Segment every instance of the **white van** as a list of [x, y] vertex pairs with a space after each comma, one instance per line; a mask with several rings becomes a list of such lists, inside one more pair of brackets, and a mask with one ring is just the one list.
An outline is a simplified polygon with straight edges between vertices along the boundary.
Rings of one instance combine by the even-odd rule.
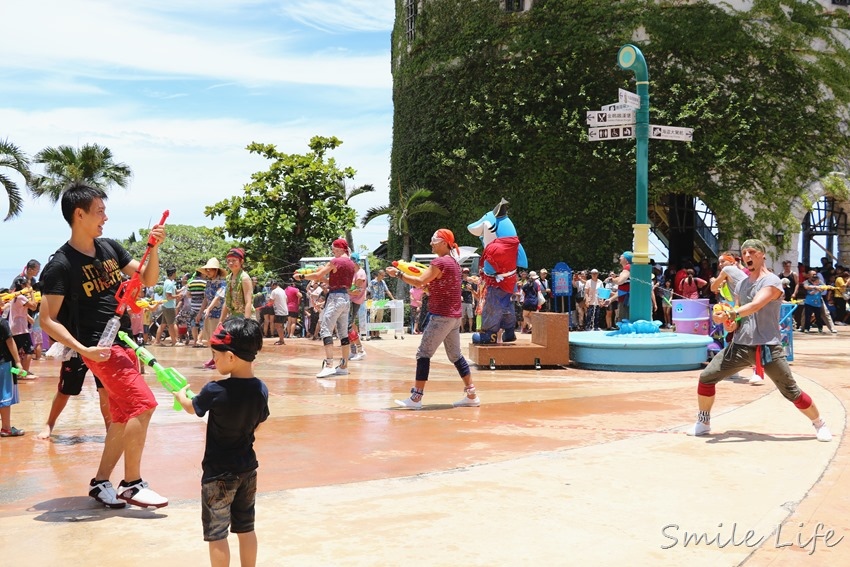
[[[463, 259], [460, 263], [461, 268], [470, 268], [470, 275], [477, 275], [479, 270], [480, 255], [476, 253], [465, 257]], [[425, 265], [429, 265], [433, 259], [437, 258], [437, 254], [413, 254], [411, 260], [413, 262], [418, 262]]]

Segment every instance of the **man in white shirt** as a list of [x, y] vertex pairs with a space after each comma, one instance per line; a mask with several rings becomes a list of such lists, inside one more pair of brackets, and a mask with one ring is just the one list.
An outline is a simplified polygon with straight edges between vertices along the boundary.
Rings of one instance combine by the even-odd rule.
[[268, 297], [273, 301], [274, 317], [274, 326], [278, 334], [278, 341], [273, 345], [285, 345], [284, 336], [285, 336], [284, 325], [286, 323], [289, 313], [287, 303], [287, 296], [283, 288], [280, 287], [277, 281], [273, 280], [270, 282], [271, 290]]

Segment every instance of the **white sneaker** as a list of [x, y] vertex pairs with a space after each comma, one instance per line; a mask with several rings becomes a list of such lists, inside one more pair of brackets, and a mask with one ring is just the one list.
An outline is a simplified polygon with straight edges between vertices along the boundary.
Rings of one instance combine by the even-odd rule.
[[818, 441], [825, 442], [830, 442], [832, 439], [832, 435], [825, 422], [818, 428], [816, 428], [816, 436]]
[[349, 373], [347, 367], [337, 366], [334, 370], [334, 374], [337, 375], [348, 375]]
[[420, 401], [416, 402], [409, 398], [402, 400], [395, 400], [396, 404], [404, 408], [409, 409], [416, 409], [414, 410], [422, 409], [422, 402]]
[[119, 484], [119, 492], [118, 497], [130, 504], [141, 507], [151, 507], [158, 508], [167, 506], [168, 500], [149, 488], [147, 482], [142, 480], [132, 484], [127, 484], [122, 480]]
[[97, 501], [112, 509], [118, 509], [126, 507], [126, 502], [119, 499], [113, 486], [109, 480], [99, 481], [92, 479], [90, 485], [89, 495]]
[[710, 431], [710, 425], [700, 422], [696, 422], [695, 425], [687, 430], [686, 433], [689, 436], [700, 436], [708, 434]]
[[336, 367], [335, 369], [332, 364], [327, 364], [327, 361], [323, 360], [322, 367], [321, 371], [315, 376], [318, 378], [325, 378], [331, 376], [337, 375]]
[[750, 377], [749, 381], [748, 379], [748, 384], [753, 385], [763, 385], [764, 383], [764, 378], [755, 373]]
[[480, 399], [477, 395], [473, 398], [470, 398], [464, 394], [463, 398], [453, 403], [453, 407], [480, 407]]
[[362, 360], [366, 358], [366, 354], [364, 350], [363, 352], [359, 352], [353, 355], [349, 358], [349, 360], [354, 361], [358, 361]]

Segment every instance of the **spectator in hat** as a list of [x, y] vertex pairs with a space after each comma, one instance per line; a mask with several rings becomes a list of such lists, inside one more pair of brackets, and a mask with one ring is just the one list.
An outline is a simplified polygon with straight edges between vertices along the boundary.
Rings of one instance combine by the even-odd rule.
[[528, 316], [531, 312], [536, 312], [539, 304], [538, 295], [541, 290], [539, 282], [539, 277], [536, 271], [529, 271], [528, 278], [521, 288], [523, 293], [522, 308], [522, 322], [523, 328], [522, 332], [527, 333], [531, 333], [531, 325]]
[[549, 304], [551, 296], [551, 291], [550, 284], [548, 280], [548, 271], [546, 268], [542, 268], [539, 272], [539, 281], [542, 291], [544, 302], [539, 307], [539, 311], [550, 311], [550, 306]]
[[599, 271], [595, 268], [590, 271], [590, 279], [585, 282], [584, 294], [585, 300], [585, 306], [587, 314], [587, 319], [585, 325], [585, 330], [595, 331], [599, 331], [603, 311], [604, 313], [603, 301], [599, 296], [599, 289], [604, 288], [604, 284], [599, 278]]
[[[226, 270], [222, 268], [217, 258], [210, 258], [205, 265], [198, 270], [204, 275], [207, 283], [204, 292], [204, 299], [201, 305], [202, 318], [204, 323], [200, 341], [204, 343], [208, 342], [219, 323], [223, 306], [223, 299], [225, 287], [225, 283], [224, 278], [226, 274]], [[215, 299], [220, 296], [218, 300]]]

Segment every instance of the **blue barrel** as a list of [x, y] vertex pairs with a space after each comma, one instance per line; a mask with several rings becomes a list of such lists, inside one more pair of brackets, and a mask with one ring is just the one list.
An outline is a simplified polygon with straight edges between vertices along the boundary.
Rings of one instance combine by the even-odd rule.
[[780, 313], [780, 319], [781, 343], [785, 351], [787, 361], [793, 361], [793, 341], [794, 319], [792, 315], [794, 311], [799, 305], [791, 303], [782, 303]]

